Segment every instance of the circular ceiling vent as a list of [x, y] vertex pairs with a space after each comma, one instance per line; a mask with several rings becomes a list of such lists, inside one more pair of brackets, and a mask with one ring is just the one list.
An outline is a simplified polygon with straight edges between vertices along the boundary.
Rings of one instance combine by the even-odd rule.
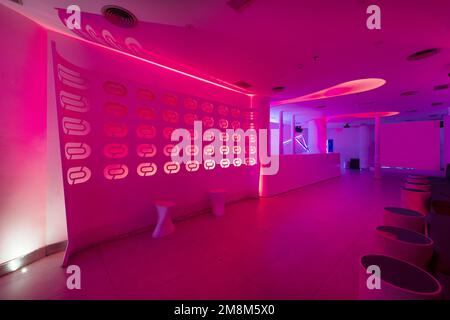
[[418, 91], [406, 91], [399, 94], [402, 96], [409, 96], [414, 95], [418, 93]]
[[273, 87], [272, 90], [272, 91], [276, 92], [280, 92], [284, 90], [286, 88], [283, 86], [275, 86], [277, 87]]
[[424, 59], [432, 56], [438, 53], [439, 53], [440, 49], [436, 48], [430, 48], [432, 49], [428, 49], [417, 52], [412, 54], [408, 56], [407, 60], [413, 61], [418, 60]]
[[102, 8], [102, 13], [105, 18], [111, 23], [116, 26], [124, 28], [129, 28], [134, 27], [137, 23], [137, 18], [129, 11], [121, 7], [109, 5]]

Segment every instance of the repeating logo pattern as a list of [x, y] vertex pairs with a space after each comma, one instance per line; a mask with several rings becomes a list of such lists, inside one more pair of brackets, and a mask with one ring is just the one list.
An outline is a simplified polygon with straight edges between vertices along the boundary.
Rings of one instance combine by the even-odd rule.
[[[68, 185], [76, 185], [88, 182], [93, 175], [101, 174], [104, 179], [112, 181], [125, 179], [131, 175], [146, 178], [161, 174], [172, 175], [182, 172], [194, 173], [200, 170], [210, 171], [219, 168], [225, 169], [233, 167], [252, 166], [257, 164], [257, 149], [253, 146], [244, 146], [238, 143], [242, 136], [227, 134], [226, 129], [255, 129], [256, 111], [176, 93], [164, 91], [159, 88], [150, 88], [134, 83], [128, 85], [115, 79], [101, 80], [94, 79], [88, 72], [71, 64], [59, 56], [55, 68], [58, 108], [63, 145], [63, 151], [66, 161], [66, 177]], [[180, 150], [172, 140], [172, 133], [179, 128], [187, 129], [191, 134], [191, 144]], [[204, 129], [218, 129], [221, 135], [215, 136], [205, 131], [204, 135], [194, 130], [194, 124], [199, 120]], [[172, 160], [172, 155], [181, 153], [193, 157], [190, 161], [179, 163]], [[237, 142], [233, 147], [228, 146], [216, 147], [208, 143], [215, 140]], [[198, 138], [209, 142], [201, 148], [195, 143]], [[98, 165], [98, 158], [103, 168], [102, 172], [92, 172]], [[257, 136], [250, 136], [251, 143], [255, 141]], [[216, 154], [222, 155], [221, 159], [217, 160]], [[230, 159], [229, 154], [237, 156]]]

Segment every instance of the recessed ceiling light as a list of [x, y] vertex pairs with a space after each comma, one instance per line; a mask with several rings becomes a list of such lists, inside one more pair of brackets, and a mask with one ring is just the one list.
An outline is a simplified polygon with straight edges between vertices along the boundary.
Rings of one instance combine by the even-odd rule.
[[275, 86], [277, 87], [273, 87], [272, 90], [272, 91], [276, 92], [280, 92], [284, 90], [286, 88], [283, 86]]
[[241, 12], [250, 5], [253, 0], [229, 0], [227, 3], [231, 8], [238, 12]]
[[434, 86], [434, 90], [445, 90], [449, 88], [449, 85], [447, 84], [444, 84], [440, 85]]
[[428, 49], [416, 52], [412, 54], [407, 57], [407, 60], [414, 61], [424, 59], [432, 56], [438, 53], [439, 53], [440, 49], [436, 48], [431, 48], [429, 49]]
[[245, 89], [252, 87], [252, 85], [244, 81], [239, 81], [235, 83], [235, 85]]
[[434, 106], [438, 106], [443, 105], [443, 102], [435, 102], [430, 105]]
[[409, 96], [414, 95], [418, 93], [418, 91], [407, 91], [403, 92], [399, 95], [404, 96]]
[[115, 25], [119, 27], [125, 28], [129, 28], [134, 27], [137, 23], [137, 19], [134, 14], [127, 10], [121, 7], [113, 5], [107, 5], [102, 8], [102, 13], [106, 20]]

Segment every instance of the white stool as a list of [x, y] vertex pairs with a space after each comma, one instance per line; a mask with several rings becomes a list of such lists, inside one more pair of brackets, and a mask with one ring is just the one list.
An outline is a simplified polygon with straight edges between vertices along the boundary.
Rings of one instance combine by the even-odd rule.
[[406, 182], [405, 184], [405, 188], [410, 189], [415, 189], [425, 191], [431, 191], [431, 185], [426, 183]]
[[392, 226], [399, 227], [415, 231], [419, 233], [424, 233], [425, 227], [425, 214], [415, 211], [409, 209], [394, 207], [384, 207], [384, 224], [388, 226]]
[[223, 189], [213, 189], [208, 192], [211, 203], [213, 214], [216, 216], [223, 216], [224, 214], [225, 200], [225, 190]]
[[391, 226], [378, 226], [376, 229], [376, 240], [377, 248], [381, 254], [397, 258], [403, 260], [426, 270], [428, 268], [428, 264], [433, 254], [433, 240], [422, 234], [407, 229]]
[[403, 188], [401, 192], [402, 204], [404, 208], [412, 210], [417, 211], [426, 215], [429, 213], [429, 201], [431, 196], [431, 192], [427, 191], [412, 189]]
[[430, 182], [428, 178], [424, 177], [408, 177], [407, 180], [408, 183], [420, 183], [429, 184], [429, 182]]
[[[442, 287], [438, 281], [430, 274], [424, 270], [408, 262], [385, 255], [370, 254], [360, 258], [359, 295], [359, 299], [366, 300], [421, 300], [440, 299], [442, 294]], [[380, 270], [380, 279], [381, 284], [380, 289], [369, 289], [368, 284], [368, 277], [369, 279], [368, 268], [371, 266], [377, 266]]]
[[175, 227], [171, 219], [170, 210], [169, 212], [170, 207], [174, 206], [174, 202], [164, 201], [156, 201], [155, 204], [158, 216], [158, 221], [156, 226], [152, 234], [153, 238], [159, 238], [170, 234], [175, 231]]
[[409, 173], [408, 178], [426, 178], [426, 176], [414, 174], [410, 174]]

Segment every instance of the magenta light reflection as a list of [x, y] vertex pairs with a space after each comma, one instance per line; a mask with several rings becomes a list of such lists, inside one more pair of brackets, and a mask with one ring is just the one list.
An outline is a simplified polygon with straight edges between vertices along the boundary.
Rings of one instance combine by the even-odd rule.
[[364, 92], [376, 89], [384, 85], [387, 82], [383, 79], [377, 78], [368, 78], [366, 79], [360, 79], [342, 83], [336, 85], [316, 92], [295, 98], [278, 101], [272, 103], [272, 106], [276, 106], [300, 102], [323, 99], [340, 96]]
[[231, 91], [248, 96], [248, 97], [252, 98], [256, 94], [244, 92], [233, 88], [198, 76], [176, 69], [159, 63], [154, 61], [137, 56], [119, 50], [91, 41], [71, 35], [47, 26], [42, 26], [46, 29], [65, 36], [96, 46], [134, 59], [171, 71], [182, 75], [188, 77], [222, 88]]

